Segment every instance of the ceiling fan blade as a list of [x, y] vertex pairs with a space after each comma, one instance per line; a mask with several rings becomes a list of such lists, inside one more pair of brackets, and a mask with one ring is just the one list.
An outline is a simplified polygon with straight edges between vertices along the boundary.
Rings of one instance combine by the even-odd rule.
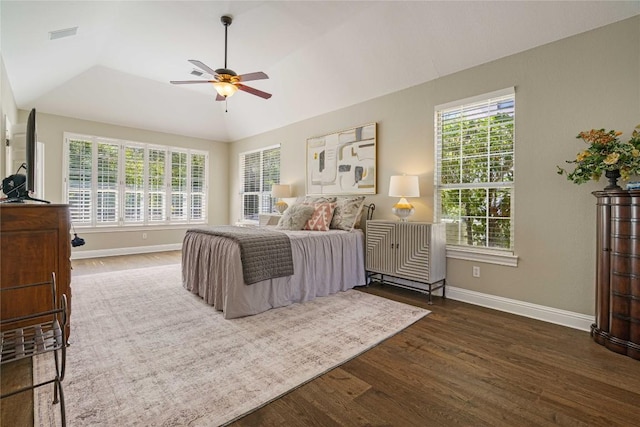
[[170, 81], [171, 84], [189, 84], [208, 83], [213, 83], [217, 81], [215, 80], [187, 80], [183, 81]]
[[260, 97], [265, 99], [269, 99], [272, 95], [268, 93], [259, 90], [245, 85], [239, 84], [234, 85], [239, 88], [238, 89], [249, 93]]
[[215, 100], [218, 101], [225, 101], [226, 98], [217, 93], [216, 92], [216, 96]]
[[243, 74], [239, 76], [240, 81], [245, 82], [243, 81], [248, 81], [264, 79], [268, 79], [270, 77], [263, 72], [255, 72], [253, 73]]
[[198, 60], [194, 60], [192, 59], [187, 61], [199, 68], [214, 76], [218, 75], [215, 71], [205, 64]]

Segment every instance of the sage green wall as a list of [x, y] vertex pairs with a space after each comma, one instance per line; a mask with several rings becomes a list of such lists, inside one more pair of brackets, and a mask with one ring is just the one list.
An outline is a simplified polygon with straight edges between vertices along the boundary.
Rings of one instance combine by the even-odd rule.
[[[210, 224], [228, 224], [228, 210], [225, 202], [229, 196], [227, 181], [228, 171], [227, 164], [229, 144], [194, 138], [101, 123], [37, 112], [38, 140], [45, 144], [45, 198], [53, 203], [60, 203], [64, 200], [63, 189], [63, 144], [64, 132], [69, 132], [148, 143], [204, 150], [209, 152], [209, 201], [208, 218]], [[72, 249], [74, 253], [91, 250], [104, 250], [134, 247], [164, 245], [181, 243], [187, 226], [171, 228], [125, 231], [83, 231], [79, 233], [86, 241], [86, 245]], [[20, 110], [20, 122], [25, 122], [28, 115], [27, 111]], [[145, 240], [142, 235], [143, 231], [148, 236]]]
[[[240, 152], [281, 143], [281, 182], [292, 184], [296, 196], [305, 192], [305, 140], [309, 137], [333, 132], [374, 121], [378, 123], [377, 182], [378, 195], [367, 198], [377, 205], [376, 218], [395, 218], [389, 211], [396, 200], [387, 196], [389, 176], [403, 173], [420, 175], [421, 196], [419, 201], [412, 200], [417, 208], [413, 220], [433, 221], [434, 106], [444, 103], [512, 86], [516, 88], [516, 130], [515, 251], [520, 260], [516, 268], [452, 259], [448, 259], [447, 280], [451, 286], [589, 315], [594, 313], [595, 239], [595, 200], [590, 192], [604, 188], [604, 183], [591, 183], [578, 187], [556, 173], [556, 166], [575, 156], [582, 144], [575, 137], [579, 131], [602, 127], [624, 131], [627, 137], [640, 120], [640, 16], [431, 81], [421, 85], [233, 143], [230, 152], [230, 220], [237, 221], [240, 212], [238, 158]], [[481, 265], [481, 278], [472, 278], [472, 265]]]

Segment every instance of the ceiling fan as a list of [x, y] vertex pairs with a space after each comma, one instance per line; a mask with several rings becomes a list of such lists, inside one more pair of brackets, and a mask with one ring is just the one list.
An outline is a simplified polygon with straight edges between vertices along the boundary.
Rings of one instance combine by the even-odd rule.
[[268, 76], [263, 72], [255, 72], [241, 75], [237, 75], [233, 70], [227, 68], [227, 30], [232, 22], [232, 17], [227, 15], [221, 16], [221, 21], [225, 28], [225, 52], [224, 67], [214, 70], [200, 61], [192, 59], [187, 61], [195, 66], [214, 77], [214, 80], [195, 80], [169, 81], [173, 84], [189, 84], [212, 83], [217, 92], [216, 101], [223, 101], [234, 94], [238, 90], [246, 92], [260, 97], [265, 99], [269, 99], [273, 95], [245, 85], [242, 82], [264, 79], [268, 79]]

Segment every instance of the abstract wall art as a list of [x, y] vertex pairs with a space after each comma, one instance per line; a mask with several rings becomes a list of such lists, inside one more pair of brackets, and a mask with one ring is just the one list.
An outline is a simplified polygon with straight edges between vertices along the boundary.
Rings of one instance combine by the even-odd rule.
[[307, 139], [307, 168], [306, 191], [309, 195], [370, 194], [376, 194], [376, 122], [334, 133]]

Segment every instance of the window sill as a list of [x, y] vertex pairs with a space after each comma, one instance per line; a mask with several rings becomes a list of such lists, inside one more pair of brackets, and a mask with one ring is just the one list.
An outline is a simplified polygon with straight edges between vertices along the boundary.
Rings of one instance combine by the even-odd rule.
[[160, 224], [152, 224], [144, 226], [140, 225], [114, 226], [99, 226], [95, 227], [89, 226], [75, 226], [75, 230], [80, 230], [84, 233], [99, 233], [122, 232], [149, 231], [163, 230], [180, 229], [186, 229], [194, 227], [203, 226], [208, 224], [205, 222], [194, 222], [189, 224], [184, 223], [182, 224], [168, 224], [164, 225]]
[[511, 252], [482, 249], [476, 249], [453, 246], [447, 246], [446, 254], [447, 258], [481, 262], [512, 267], [517, 267], [519, 257]]

